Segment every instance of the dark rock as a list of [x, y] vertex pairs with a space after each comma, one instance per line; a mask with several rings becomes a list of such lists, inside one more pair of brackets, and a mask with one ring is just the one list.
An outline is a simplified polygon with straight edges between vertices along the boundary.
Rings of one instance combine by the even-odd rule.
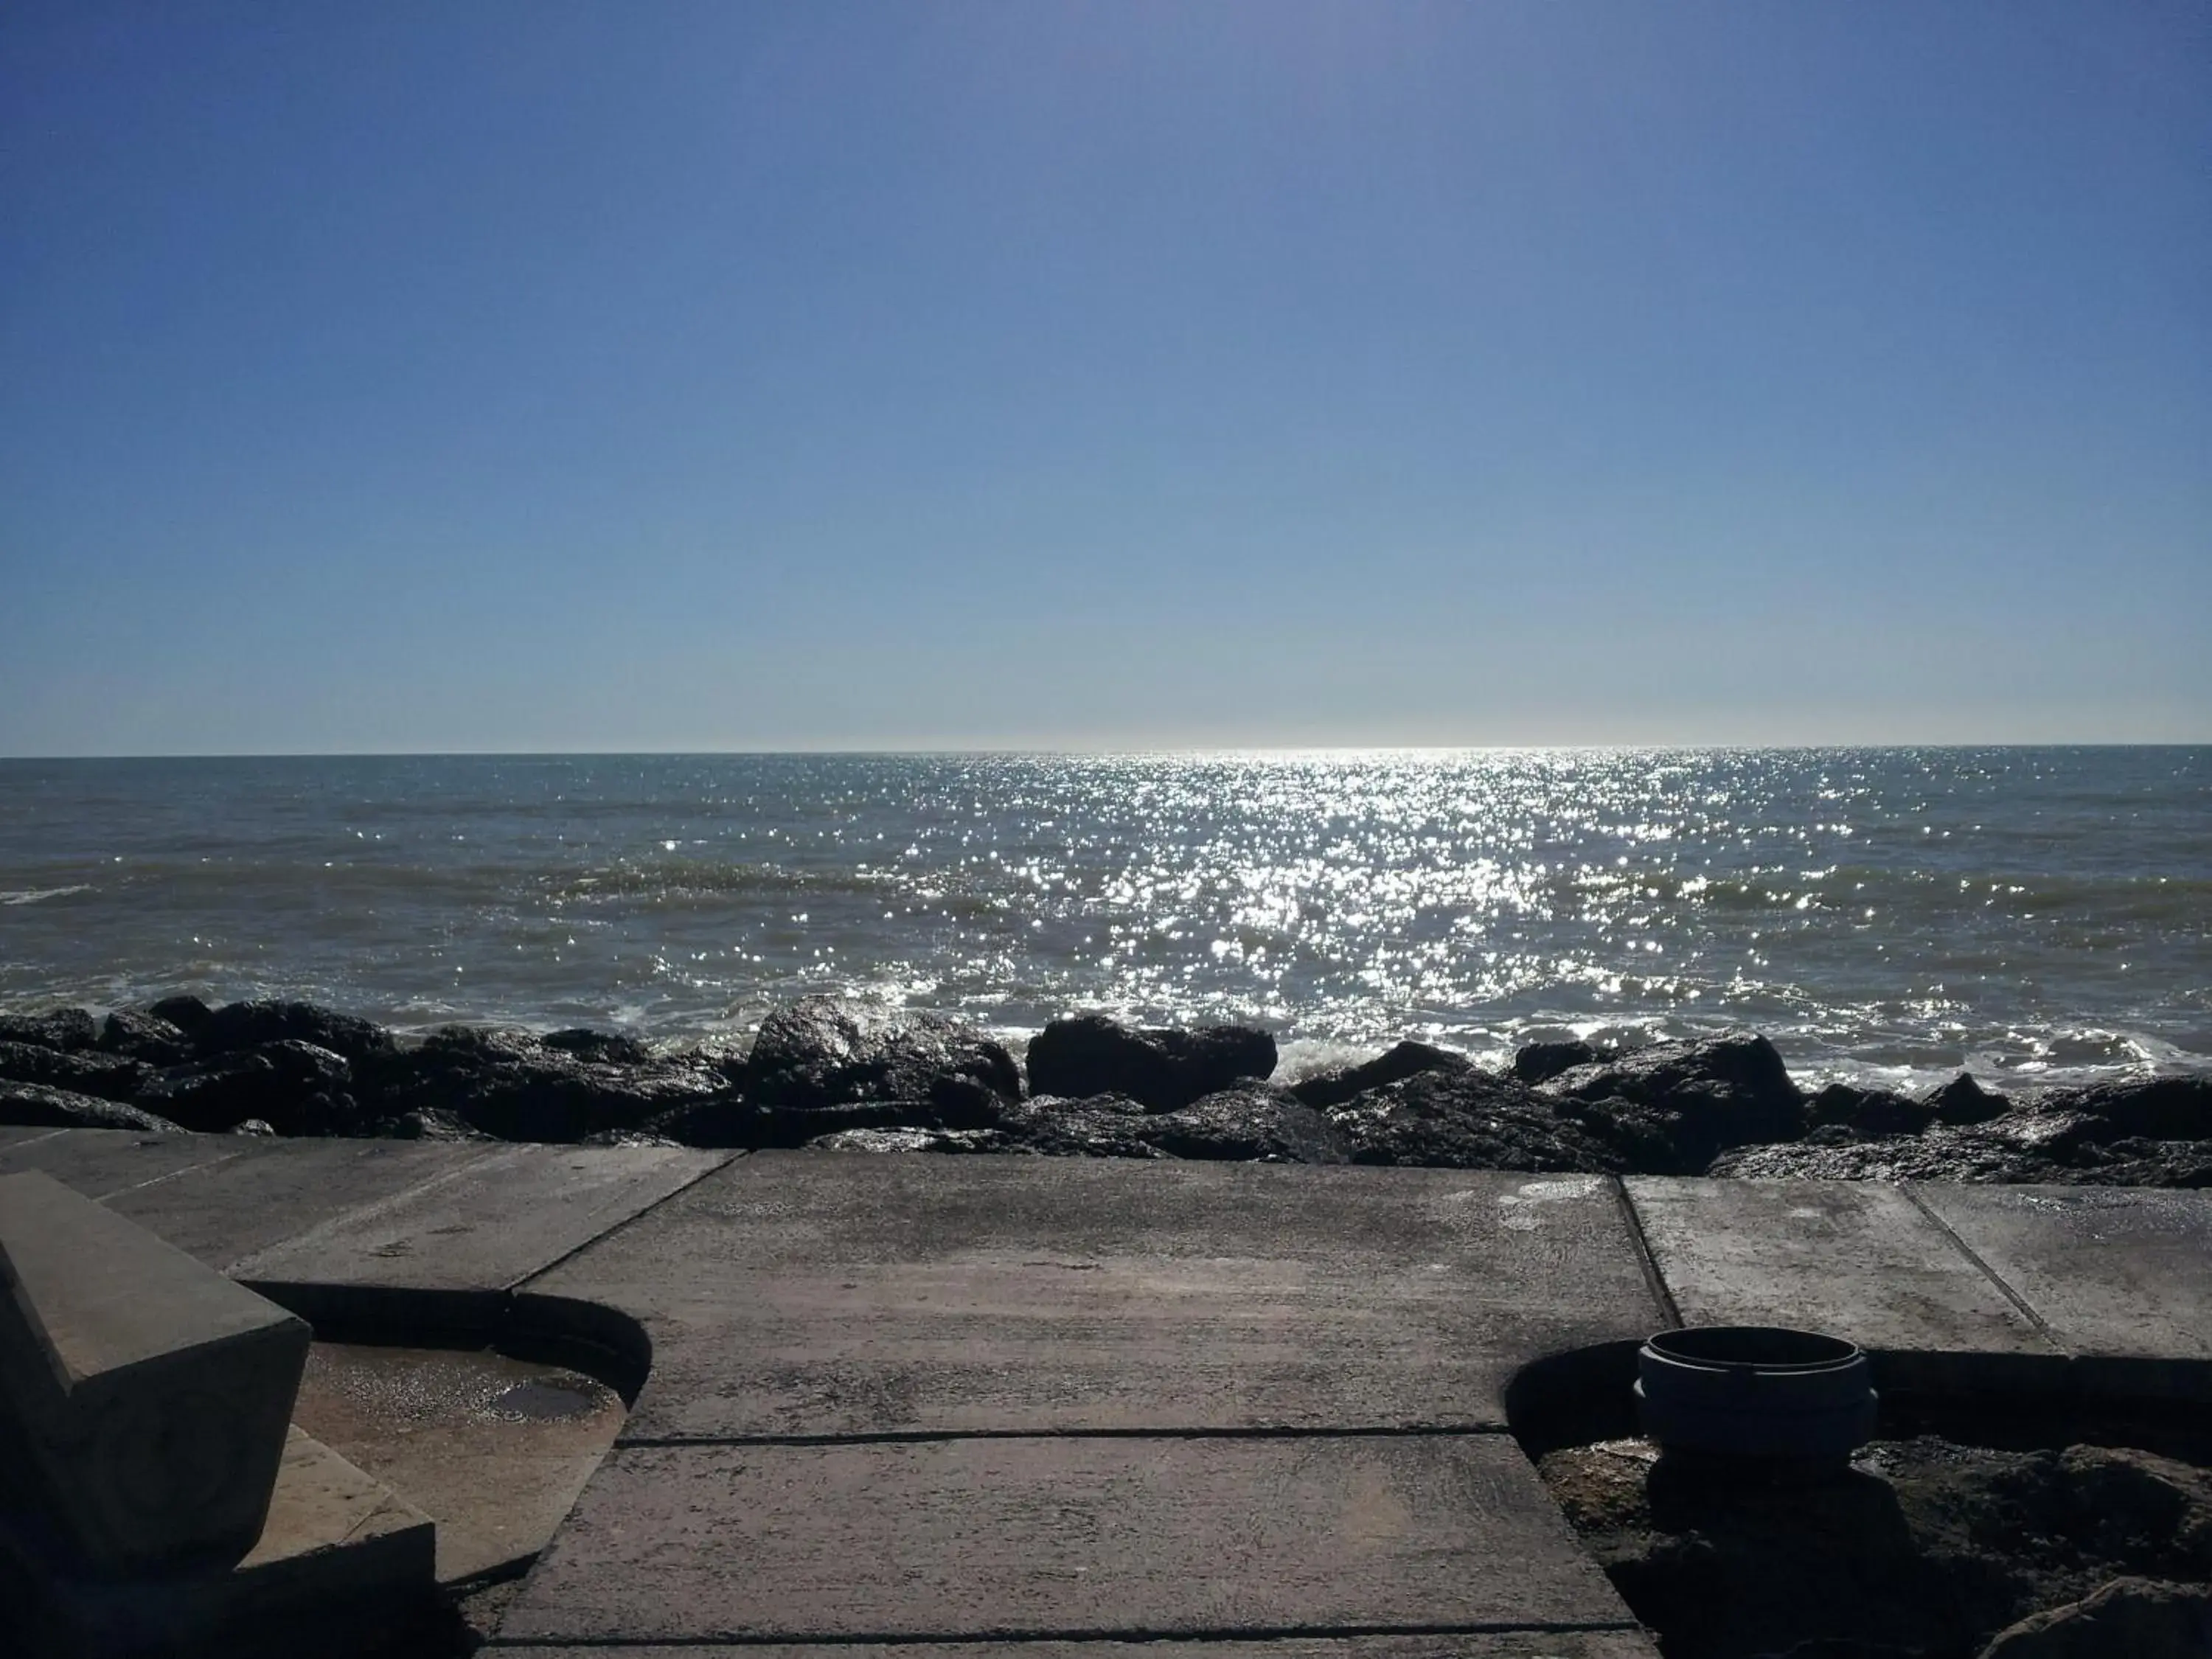
[[1125, 1097], [1105, 1095], [1075, 1100], [1039, 1095], [1008, 1108], [1002, 1122], [1008, 1149], [1054, 1157], [1098, 1157], [1158, 1159], [1173, 1156], [1144, 1138], [1140, 1131], [1151, 1115], [1143, 1103]]
[[604, 1131], [647, 1128], [648, 1121], [681, 1107], [727, 1094], [726, 1083], [718, 1073], [695, 1060], [653, 1060], [635, 1065], [603, 1063], [549, 1047], [530, 1033], [506, 1029], [454, 1026], [432, 1032], [417, 1048], [379, 1054], [356, 1067], [364, 1101], [380, 1119], [428, 1112], [448, 1113], [492, 1137], [524, 1141], [570, 1143]]
[[1209, 1095], [1176, 1112], [1152, 1115], [1135, 1126], [1134, 1133], [1144, 1141], [1177, 1158], [1339, 1164], [1349, 1161], [1352, 1146], [1347, 1135], [1325, 1115], [1288, 1090], [1264, 1084], [1250, 1084]]
[[653, 1059], [651, 1050], [638, 1039], [624, 1035], [605, 1033], [581, 1028], [568, 1028], [547, 1033], [540, 1040], [544, 1047], [587, 1060], [611, 1065], [644, 1066]]
[[2108, 1079], [2055, 1095], [2046, 1104], [2090, 1115], [2110, 1125], [2114, 1135], [2162, 1140], [2212, 1139], [2212, 1076], [2195, 1075]]
[[2083, 1600], [2032, 1615], [1999, 1632], [1983, 1650], [1980, 1659], [2203, 1659], [2212, 1653], [2212, 1586], [2127, 1577], [2112, 1580]]
[[285, 1135], [349, 1134], [360, 1132], [366, 1125], [352, 1091], [352, 1068], [343, 1056], [306, 1042], [285, 1040], [217, 1055], [161, 1073], [137, 1096], [141, 1103], [198, 1132], [224, 1132], [251, 1118], [263, 1120]]
[[0, 1081], [0, 1124], [27, 1127], [119, 1129], [147, 1133], [181, 1133], [180, 1126], [140, 1108], [34, 1084]]
[[1714, 1038], [1662, 1043], [1568, 1070], [1540, 1086], [1555, 1095], [1589, 1101], [1616, 1098], [1675, 1114], [1680, 1120], [1668, 1133], [1685, 1169], [1700, 1167], [1717, 1152], [1747, 1144], [1794, 1140], [1803, 1132], [1802, 1097], [1772, 1044], [1756, 1034], [1733, 1033]]
[[745, 1097], [761, 1105], [814, 1108], [874, 1100], [927, 1099], [939, 1079], [951, 1076], [969, 1079], [1003, 1101], [1018, 1101], [1023, 1093], [1020, 1071], [1008, 1049], [962, 1024], [933, 1014], [894, 1015], [831, 998], [811, 998], [773, 1012], [763, 1024], [743, 1073]]
[[1725, 1152], [1712, 1162], [1709, 1175], [1753, 1179], [1804, 1179], [2118, 1185], [2178, 1188], [2212, 1187], [2212, 1142], [2113, 1139], [2109, 1123], [2083, 1114], [2045, 1109], [2013, 1112], [1984, 1124], [1956, 1127], [1938, 1123], [1919, 1134], [1836, 1142], [1818, 1133], [1798, 1143], [1746, 1147]]
[[[1979, 1651], [2022, 1659], [2037, 1650], [1982, 1645], [2024, 1615], [2079, 1601], [2119, 1574], [2200, 1582], [2207, 1576], [2204, 1541], [2212, 1539], [2212, 1478], [2203, 1470], [2145, 1452], [2092, 1446], [2024, 1452], [1967, 1445], [1931, 1437], [1870, 1443], [1844, 1473], [1816, 1484], [1733, 1480], [1659, 1456], [1646, 1441], [1618, 1441], [1552, 1451], [1539, 1459], [1539, 1473], [1584, 1545], [1668, 1652], [1734, 1656], [1966, 1656]], [[2051, 1650], [2069, 1656], [2160, 1652], [2133, 1644], [2136, 1627], [2112, 1623], [2106, 1645]]]
[[0, 1014], [0, 1041], [64, 1051], [87, 1050], [95, 1045], [98, 1031], [90, 1012], [79, 1008], [60, 1008], [37, 1014]]
[[197, 1048], [180, 1027], [149, 1013], [131, 1011], [118, 1011], [109, 1014], [100, 1030], [98, 1046], [102, 1052], [121, 1054], [159, 1068], [185, 1064], [196, 1057]]
[[1597, 1047], [1582, 1040], [1533, 1042], [1521, 1047], [1514, 1056], [1511, 1071], [1519, 1080], [1532, 1085], [1549, 1080], [1574, 1067], [1599, 1062], [1607, 1057]]
[[1463, 1073], [1424, 1073], [1361, 1096], [1328, 1113], [1329, 1121], [1349, 1141], [1353, 1163], [1546, 1171], [1617, 1172], [1626, 1167], [1620, 1152], [1587, 1124], [1561, 1112], [1559, 1103], [1537, 1094], [1514, 1078], [1473, 1068]]
[[379, 1121], [372, 1132], [380, 1138], [461, 1142], [484, 1142], [495, 1139], [447, 1110], [433, 1108], [402, 1113]]
[[2011, 1103], [2005, 1097], [1984, 1090], [1972, 1076], [1963, 1072], [1949, 1082], [1930, 1091], [1924, 1098], [1941, 1122], [1955, 1126], [1970, 1126], [1987, 1121], [2008, 1111]]
[[258, 1138], [273, 1138], [277, 1134], [274, 1127], [263, 1119], [249, 1118], [237, 1124], [228, 1132], [232, 1134]]
[[1809, 1097], [1806, 1103], [1807, 1121], [1814, 1127], [1844, 1125], [1866, 1137], [1918, 1133], [1936, 1118], [1936, 1108], [1929, 1102], [1917, 1102], [1893, 1091], [1835, 1083], [1828, 1085]]
[[1052, 1021], [1028, 1045], [1030, 1086], [1036, 1092], [1077, 1099], [1112, 1093], [1136, 1100], [1152, 1111], [1173, 1111], [1246, 1079], [1264, 1080], [1272, 1075], [1277, 1059], [1275, 1040], [1264, 1030], [1231, 1025], [1158, 1030], [1129, 1029], [1103, 1015], [1090, 1014]]
[[679, 1147], [684, 1144], [666, 1135], [647, 1130], [630, 1128], [601, 1130], [586, 1137], [578, 1144], [590, 1146], [633, 1148], [661, 1147]]
[[129, 1101], [135, 1099], [154, 1075], [152, 1069], [138, 1060], [86, 1048], [70, 1049], [0, 1040], [0, 1079], [39, 1085], [109, 1100]]
[[196, 1029], [187, 1026], [201, 1054], [217, 1055], [289, 1040], [307, 1043], [356, 1061], [392, 1051], [395, 1045], [392, 1035], [373, 1023], [301, 1001], [265, 1000], [234, 1002], [213, 1011]]
[[1473, 1062], [1462, 1054], [1411, 1040], [1401, 1042], [1380, 1056], [1357, 1066], [1304, 1078], [1289, 1087], [1297, 1099], [1310, 1107], [1325, 1109], [1342, 1103], [1365, 1091], [1425, 1073], [1455, 1073], [1473, 1068]]
[[205, 1026], [214, 1012], [204, 1000], [196, 995], [184, 994], [163, 999], [150, 1005], [145, 1012], [175, 1026], [190, 1036], [195, 1036]]
[[945, 1130], [915, 1127], [854, 1129], [829, 1133], [806, 1144], [809, 1150], [878, 1154], [897, 1152], [970, 1153], [1012, 1151], [1000, 1132], [988, 1130]]

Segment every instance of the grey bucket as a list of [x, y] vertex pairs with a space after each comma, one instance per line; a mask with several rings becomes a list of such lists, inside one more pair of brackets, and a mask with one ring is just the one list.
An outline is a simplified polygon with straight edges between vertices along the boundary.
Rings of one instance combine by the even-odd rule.
[[1666, 1451], [1803, 1463], [1842, 1463], [1873, 1434], [1878, 1403], [1866, 1356], [1854, 1345], [1837, 1338], [1783, 1328], [1707, 1326], [1661, 1333], [1647, 1340], [1638, 1353], [1637, 1407], [1643, 1431]]

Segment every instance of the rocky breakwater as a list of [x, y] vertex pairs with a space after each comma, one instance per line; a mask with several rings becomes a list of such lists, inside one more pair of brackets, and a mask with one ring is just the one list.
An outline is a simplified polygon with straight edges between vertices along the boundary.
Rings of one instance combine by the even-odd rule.
[[1611, 1052], [1574, 1042], [1532, 1044], [1501, 1070], [1413, 1041], [1358, 1065], [1280, 1082], [1271, 1036], [1236, 1025], [1140, 1030], [1094, 1014], [1053, 1021], [1023, 1055], [957, 1020], [811, 998], [772, 1012], [747, 1051], [708, 1046], [668, 1054], [611, 1033], [451, 1026], [411, 1038], [308, 1003], [259, 1000], [218, 1007], [179, 998], [96, 1020], [81, 1009], [0, 1017], [0, 1122], [301, 1135], [483, 1138], [534, 1141], [1406, 1164], [1558, 1172], [2212, 1186], [2212, 1077], [2126, 1077], [2015, 1099], [1989, 1092], [1964, 1074], [1922, 1097], [1834, 1085], [1807, 1093], [1765, 1038], [1745, 1032]]

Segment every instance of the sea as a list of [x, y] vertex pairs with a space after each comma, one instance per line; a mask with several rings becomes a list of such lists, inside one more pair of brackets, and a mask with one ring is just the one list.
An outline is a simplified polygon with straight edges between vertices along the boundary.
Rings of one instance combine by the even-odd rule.
[[1662, 1038], [1747, 1026], [1771, 1037], [1802, 1078], [1916, 1085], [1964, 1069], [2001, 1082], [2060, 1084], [2114, 1073], [2212, 1071], [2212, 747], [2018, 747], [1152, 754], [653, 755], [0, 761], [0, 1008], [122, 1007], [168, 994], [303, 997], [410, 1030], [455, 1021], [618, 1029], [664, 1046], [738, 1042], [778, 1003], [825, 992], [960, 1016], [1017, 1042], [1061, 1012], [1096, 1008], [1147, 1024], [1253, 1021], [1276, 1033], [1291, 1075], [1417, 1037], [1494, 1059], [1536, 1037]]

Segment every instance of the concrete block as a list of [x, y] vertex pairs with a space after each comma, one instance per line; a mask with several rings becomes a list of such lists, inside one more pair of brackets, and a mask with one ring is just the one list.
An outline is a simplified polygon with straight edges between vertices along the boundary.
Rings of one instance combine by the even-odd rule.
[[292, 1659], [383, 1650], [398, 1636], [426, 1623], [435, 1608], [433, 1523], [385, 1486], [295, 1428], [285, 1439], [276, 1488], [260, 1536], [243, 1559], [224, 1571], [121, 1583], [58, 1578], [19, 1536], [0, 1529], [0, 1620], [13, 1619], [32, 1652], [61, 1659], [119, 1659], [151, 1651], [198, 1659]]
[[385, 1200], [331, 1216], [287, 1240], [231, 1263], [229, 1272], [248, 1281], [466, 1291], [508, 1289], [728, 1162], [732, 1154], [683, 1148], [604, 1148], [510, 1146], [494, 1148]]
[[2087, 1358], [2195, 1362], [2212, 1361], [2212, 1192], [2081, 1187], [1945, 1186], [1917, 1183], [1912, 1191], [2036, 1316], [2066, 1352]]
[[531, 1283], [532, 1291], [605, 1303], [640, 1317], [653, 1340], [653, 1370], [624, 1431], [629, 1439], [932, 1431], [1500, 1426], [1505, 1384], [1531, 1358], [1591, 1343], [1640, 1340], [1662, 1323], [1615, 1182], [1590, 1176], [1067, 1159], [832, 1157], [797, 1152], [745, 1158]]
[[1633, 1620], [1507, 1435], [1287, 1437], [994, 1437], [911, 1443], [617, 1448], [595, 1476], [501, 1626], [503, 1641], [673, 1643], [1107, 1637], [1188, 1638], [1523, 1627], [1633, 1629]]
[[10, 1508], [44, 1516], [62, 1543], [94, 1571], [118, 1576], [236, 1562], [261, 1535], [311, 1335], [306, 1323], [40, 1172], [0, 1176], [0, 1398], [12, 1442]]
[[1686, 1324], [1771, 1324], [1822, 1331], [1875, 1351], [2053, 1355], [2054, 1348], [1949, 1235], [1894, 1186], [1869, 1182], [1632, 1178], [1626, 1184], [1656, 1266]]
[[191, 1133], [150, 1134], [106, 1129], [66, 1129], [0, 1149], [0, 1175], [40, 1170], [88, 1197], [103, 1199], [129, 1188], [171, 1177], [183, 1171], [247, 1156], [270, 1143], [240, 1136]]

